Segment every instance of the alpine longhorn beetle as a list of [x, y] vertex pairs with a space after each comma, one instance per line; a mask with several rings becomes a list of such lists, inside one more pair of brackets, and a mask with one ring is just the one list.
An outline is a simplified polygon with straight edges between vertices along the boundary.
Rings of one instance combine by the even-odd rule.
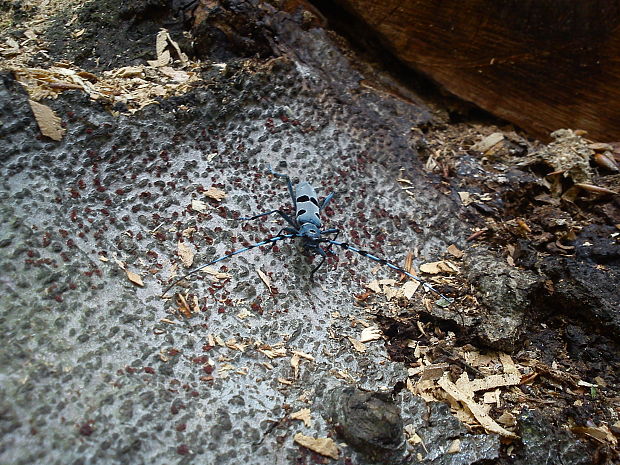
[[[252, 249], [269, 244], [273, 247], [277, 241], [293, 238], [301, 238], [303, 247], [314, 255], [321, 255], [321, 262], [311, 270], [310, 278], [313, 279], [314, 274], [326, 260], [329, 248], [333, 245], [352, 251], [397, 271], [417, 281], [425, 288], [451, 303], [453, 299], [446, 297], [435, 289], [428, 283], [400, 267], [386, 260], [375, 256], [366, 251], [336, 240], [341, 231], [336, 228], [321, 230], [322, 224], [319, 213], [326, 207], [333, 197], [333, 193], [329, 194], [322, 202], [318, 201], [315, 189], [306, 181], [299, 182], [294, 188], [288, 175], [275, 172], [269, 165], [269, 173], [286, 180], [289, 193], [295, 212], [295, 218], [278, 209], [269, 211], [250, 217], [242, 217], [238, 220], [253, 220], [273, 214], [277, 214], [285, 220], [289, 225], [282, 228], [275, 236], [232, 252], [194, 269], [177, 279], [164, 290], [163, 295], [182, 280], [209, 266]], [[334, 234], [332, 240], [323, 236]], [[322, 248], [320, 244], [328, 244], [327, 248]]]

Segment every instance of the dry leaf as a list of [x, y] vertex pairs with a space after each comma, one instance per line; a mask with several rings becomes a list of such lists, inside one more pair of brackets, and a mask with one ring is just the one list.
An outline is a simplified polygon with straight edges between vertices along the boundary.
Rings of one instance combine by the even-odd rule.
[[312, 425], [311, 412], [309, 408], [304, 408], [296, 412], [291, 413], [290, 418], [292, 419], [299, 420], [303, 421], [306, 427], [311, 427]]
[[204, 191], [204, 195], [214, 200], [219, 201], [223, 200], [226, 197], [226, 193], [222, 190], [217, 188], [211, 187], [205, 193]]
[[145, 286], [144, 285], [142, 280], [140, 276], [136, 273], [126, 270], [126, 273], [129, 280], [135, 284], [141, 287]]
[[294, 441], [316, 453], [332, 458], [336, 460], [339, 458], [339, 450], [335, 442], [330, 438], [315, 438], [298, 433], [294, 437]]
[[310, 361], [314, 361], [315, 359], [312, 355], [305, 353], [301, 351], [295, 350], [290, 351], [294, 354], [298, 355], [300, 357]]
[[616, 438], [609, 428], [605, 425], [599, 427], [572, 427], [571, 429], [574, 433], [581, 434], [591, 437], [602, 442], [608, 441], [612, 446], [616, 447], [618, 442]]
[[465, 191], [460, 191], [462, 192], [458, 192], [459, 197], [464, 206], [466, 206], [470, 204], [474, 201], [470, 193]]
[[186, 268], [191, 266], [193, 262], [194, 257], [194, 253], [190, 247], [183, 242], [179, 241], [178, 244], [178, 253], [180, 257], [183, 264]]
[[177, 294], [178, 311], [183, 314], [186, 318], [191, 318], [192, 314], [191, 310], [189, 306], [185, 297], [181, 294]]
[[29, 103], [40, 130], [43, 135], [57, 141], [61, 140], [66, 130], [61, 125], [61, 120], [50, 107], [29, 99]]

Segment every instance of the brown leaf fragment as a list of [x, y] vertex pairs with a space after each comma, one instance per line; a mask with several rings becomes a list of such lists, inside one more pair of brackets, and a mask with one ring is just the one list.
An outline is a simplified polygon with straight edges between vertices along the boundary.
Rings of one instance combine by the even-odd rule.
[[309, 408], [304, 408], [296, 412], [291, 413], [290, 418], [292, 419], [299, 420], [303, 421], [306, 427], [311, 427], [312, 423], [311, 412]]
[[210, 188], [204, 192], [204, 195], [214, 200], [219, 201], [223, 200], [226, 196], [226, 194], [223, 190], [213, 187]]
[[294, 441], [300, 445], [309, 449], [314, 452], [331, 458], [337, 460], [339, 457], [339, 450], [335, 442], [330, 438], [315, 438], [301, 434], [303, 433], [297, 433], [294, 437]]
[[145, 287], [144, 286], [143, 282], [140, 276], [136, 273], [126, 270], [126, 274], [129, 280], [133, 283], [141, 287]]
[[34, 101], [29, 99], [29, 103], [40, 130], [43, 135], [57, 141], [61, 140], [66, 130], [62, 128], [60, 119], [49, 106]]

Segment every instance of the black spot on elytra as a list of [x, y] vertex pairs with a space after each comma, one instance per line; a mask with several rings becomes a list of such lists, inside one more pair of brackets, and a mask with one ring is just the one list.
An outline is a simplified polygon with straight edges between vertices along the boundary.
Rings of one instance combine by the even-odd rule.
[[300, 216], [306, 213], [306, 210], [302, 209], [298, 212], [297, 216]]
[[306, 202], [310, 201], [310, 198], [308, 196], [304, 195], [297, 198], [297, 202]]

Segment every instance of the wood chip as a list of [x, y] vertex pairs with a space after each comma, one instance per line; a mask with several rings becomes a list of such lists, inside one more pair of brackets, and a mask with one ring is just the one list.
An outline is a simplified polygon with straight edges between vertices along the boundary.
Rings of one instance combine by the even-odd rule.
[[447, 450], [446, 453], [450, 454], [454, 454], [460, 452], [461, 448], [461, 443], [460, 439], [455, 439]]
[[133, 283], [141, 287], [145, 287], [144, 286], [143, 282], [140, 276], [136, 273], [126, 270], [126, 274], [129, 280]]
[[347, 338], [353, 346], [358, 352], [364, 352], [366, 351], [366, 347], [363, 343], [356, 339], [352, 337], [347, 337]]
[[412, 280], [408, 281], [403, 285], [401, 289], [403, 297], [407, 299], [411, 299], [421, 284], [420, 282]]
[[496, 145], [504, 139], [504, 135], [498, 132], [490, 135], [484, 138], [472, 146], [471, 149], [477, 151], [482, 152], [486, 152], [494, 146]]
[[452, 244], [447, 249], [448, 253], [449, 253], [458, 259], [462, 258], [464, 254], [464, 252], [459, 249], [456, 245]]
[[292, 358], [291, 356], [290, 364], [293, 369], [294, 378], [297, 379], [299, 376], [299, 372], [300, 358], [297, 354], [293, 354]]
[[204, 194], [206, 196], [214, 200], [219, 201], [223, 200], [226, 197], [226, 193], [222, 190], [214, 187], [210, 187]]
[[193, 199], [191, 203], [191, 208], [196, 211], [203, 213], [207, 211], [207, 205], [206, 203], [199, 200]]
[[312, 423], [311, 412], [309, 408], [304, 408], [296, 412], [291, 413], [290, 418], [292, 419], [299, 420], [303, 421], [306, 427], [311, 427]]
[[424, 273], [430, 274], [449, 273], [453, 273], [458, 272], [458, 267], [450, 262], [448, 261], [439, 261], [437, 262], [433, 262], [422, 264], [420, 267], [420, 271]]
[[61, 120], [54, 112], [51, 108], [46, 105], [30, 100], [28, 101], [40, 130], [43, 135], [56, 141], [60, 141], [66, 131], [61, 125]]
[[297, 433], [294, 437], [294, 441], [300, 445], [309, 449], [314, 452], [331, 458], [337, 460], [339, 457], [339, 450], [335, 442], [330, 438], [315, 438], [301, 434], [303, 433]]
[[482, 379], [477, 379], [469, 382], [470, 387], [473, 392], [484, 391], [497, 388], [498, 387], [518, 385], [521, 381], [521, 376], [517, 373], [490, 375]]
[[369, 342], [375, 340], [381, 339], [382, 335], [381, 330], [376, 326], [373, 326], [366, 328], [362, 331], [361, 336], [359, 340], [362, 343]]
[[221, 280], [230, 278], [232, 276], [228, 273], [224, 273], [218, 271], [212, 267], [206, 267], [202, 269], [202, 272], [213, 276], [218, 279], [222, 279]]
[[271, 283], [270, 279], [260, 268], [256, 268], [255, 272], [256, 271], [262, 281], [270, 292], [272, 291], [271, 287]]
[[180, 257], [183, 264], [186, 268], [191, 267], [194, 259], [194, 253], [188, 245], [183, 242], [179, 241], [177, 245], [178, 253]]
[[448, 378], [446, 373], [438, 382], [438, 385], [450, 396], [456, 401], [460, 402], [468, 408], [479, 423], [489, 432], [499, 434], [506, 437], [514, 438], [518, 437], [515, 434], [503, 428], [497, 423], [486, 413], [484, 408], [473, 400], [469, 393], [463, 392], [451, 381]]

